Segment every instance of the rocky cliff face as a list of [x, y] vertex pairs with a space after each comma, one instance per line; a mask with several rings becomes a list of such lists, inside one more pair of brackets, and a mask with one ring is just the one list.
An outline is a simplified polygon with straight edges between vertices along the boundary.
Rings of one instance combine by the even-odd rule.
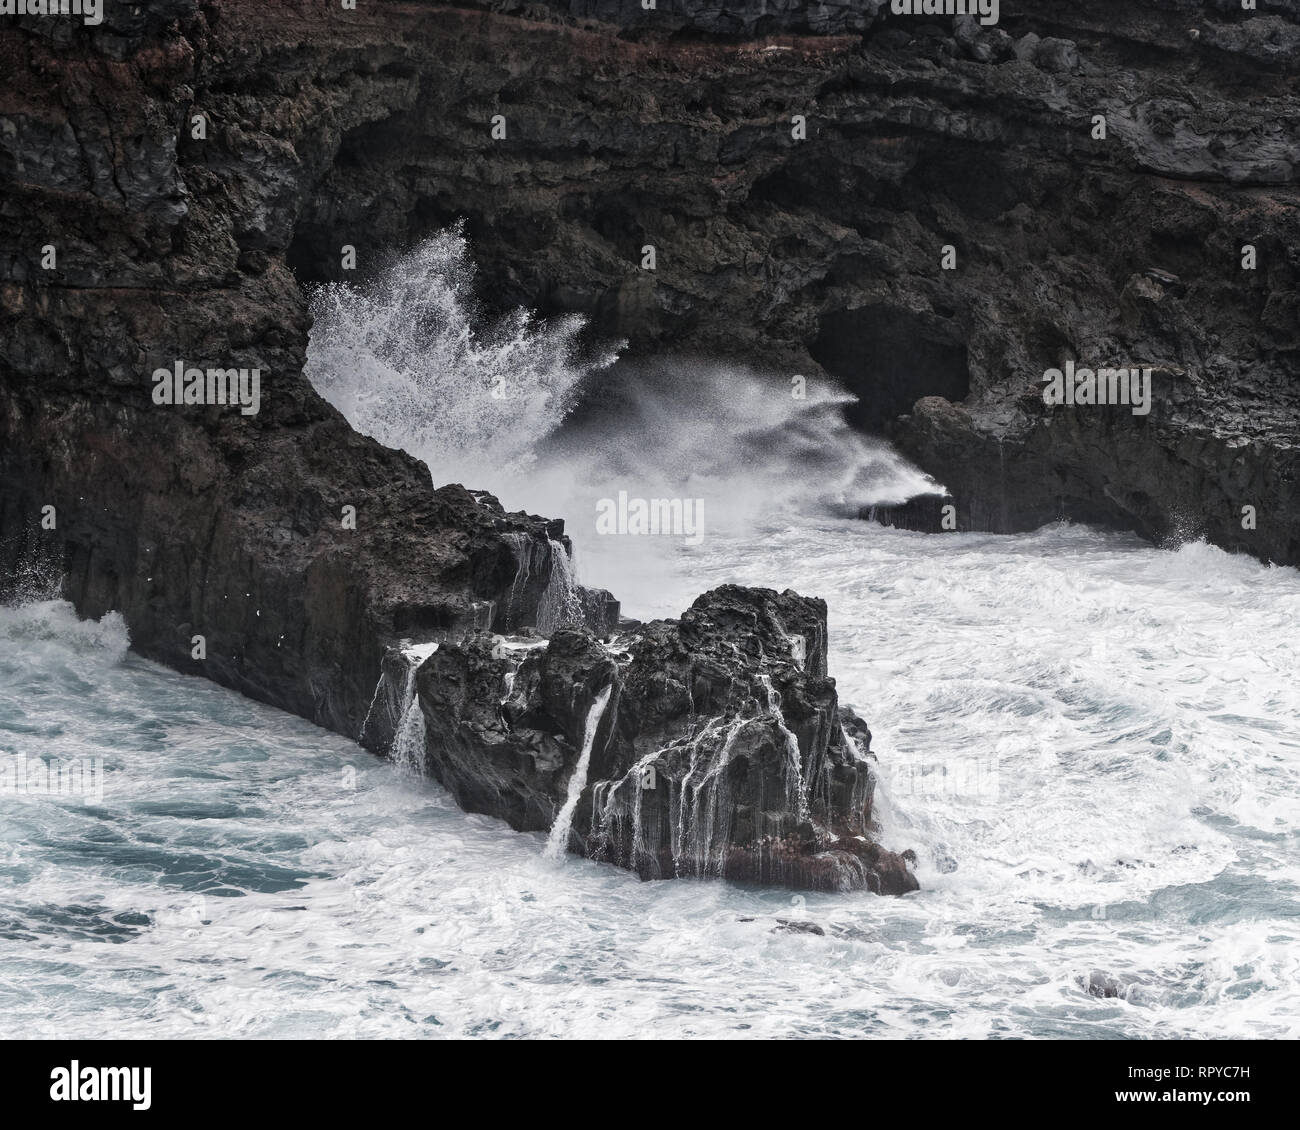
[[[138, 651], [356, 737], [369, 708], [382, 656], [401, 638], [536, 624], [567, 542], [561, 521], [505, 512], [494, 497], [455, 485], [434, 490], [422, 463], [356, 435], [301, 375], [308, 327], [303, 294], [283, 262], [302, 185], [275, 160], [302, 165], [288, 141], [229, 121], [219, 126], [195, 100], [222, 10], [177, 3], [107, 10], [104, 25], [92, 31], [57, 17], [32, 17], [0, 31], [6, 83], [0, 104], [0, 168], [5, 178], [0, 330], [0, 573], [20, 579], [46, 566], [66, 574], [66, 594], [85, 616], [121, 609]], [[152, 373], [177, 365], [258, 370], [260, 405], [248, 415], [239, 407], [155, 403]], [[602, 634], [618, 620], [617, 604], [605, 593], [575, 589], [555, 626], [577, 621]], [[211, 145], [193, 137], [195, 117], [212, 123]]]
[[[1300, 6], [1289, 0], [1245, 12], [1235, 0], [1004, 4], [996, 28], [967, 19], [892, 17], [887, 4], [665, 3], [648, 12], [636, 0], [500, 1], [429, 12], [403, 29], [406, 58], [441, 51], [454, 65], [418, 66], [420, 91], [381, 120], [352, 130], [304, 209], [291, 258], [306, 276], [335, 277], [334, 248], [359, 232], [395, 244], [466, 215], [487, 299], [587, 312], [599, 333], [628, 337], [634, 351], [677, 350], [835, 376], [863, 398], [858, 423], [886, 432], [953, 493], [960, 527], [1012, 531], [1064, 517], [1135, 530], [1153, 539], [1199, 535], [1272, 561], [1300, 562], [1300, 517], [1296, 509], [1300, 123], [1294, 83], [1300, 63]], [[1152, 413], [1044, 406], [1041, 377], [1070, 360], [1086, 367], [1151, 366], [1156, 385]], [[640, 268], [645, 245], [656, 248], [656, 270]], [[806, 118], [806, 140], [793, 139], [794, 115]], [[1244, 506], [1256, 509], [1257, 528], [1243, 529]], [[1255, 248], [1256, 269], [1242, 269], [1246, 245]], [[492, 138], [493, 116], [505, 120], [505, 138]]]
[[[301, 282], [340, 278], [344, 245], [356, 247], [362, 272], [384, 253], [465, 216], [487, 302], [586, 312], [597, 334], [628, 337], [633, 350], [721, 355], [842, 380], [863, 397], [859, 424], [887, 430], [952, 492], [962, 526], [1013, 530], [1064, 514], [1162, 535], [1182, 528], [1278, 561], [1300, 561], [1296, 500], [1298, 117], [1294, 88], [1300, 19], [1291, 0], [1259, 4], [1044, 0], [987, 28], [959, 18], [892, 17], [884, 3], [665, 2], [649, 13], [634, 0], [359, 5], [162, 0], [108, 6], [98, 28], [47, 15], [8, 20], [0, 31], [0, 221], [0, 566], [54, 554], [82, 613], [121, 608], [140, 651], [356, 735], [373, 712], [376, 670], [402, 639], [454, 641], [476, 627], [516, 630], [540, 619], [560, 529], [455, 486], [433, 491], [421, 464], [356, 436], [301, 376], [308, 326]], [[586, 688], [615, 686], [621, 735], [599, 745], [610, 775], [667, 741], [666, 776], [686, 788], [691, 718], [642, 686], [641, 668], [564, 637], [545, 654]], [[1045, 408], [1036, 390], [1043, 371], [1065, 363], [1153, 366], [1158, 392], [1151, 415]], [[150, 373], [176, 364], [260, 371], [261, 411], [153, 403]], [[760, 763], [780, 744], [754, 680], [780, 676], [739, 650], [711, 658], [740, 679], [719, 717], [764, 720], [743, 731]], [[582, 696], [560, 711], [538, 656], [505, 718], [510, 730], [575, 739]], [[802, 760], [846, 766], [824, 689], [800, 685], [781, 707], [816, 719], [816, 739], [794, 725]], [[662, 839], [640, 846], [577, 812], [583, 849], [667, 871]], [[831, 842], [801, 823], [743, 824], [760, 803], [740, 790], [732, 811], [748, 843], [794, 837], [805, 859]], [[523, 788], [507, 815], [523, 827], [550, 811], [555, 781]], [[670, 664], [694, 629], [644, 629], [638, 651]], [[824, 826], [838, 840], [867, 818], [852, 796]], [[577, 599], [599, 636], [616, 615], [605, 595]], [[673, 831], [653, 799], [641, 815]], [[1258, 509], [1258, 529], [1242, 529], [1241, 507]], [[1256, 249], [1256, 270], [1241, 270], [1243, 245]]]
[[[169, 2], [107, 11], [99, 30], [34, 16], [3, 33], [7, 73], [0, 165], [13, 182], [4, 215], [14, 236], [5, 257], [8, 363], [19, 373], [88, 354], [112, 382], [137, 384], [144, 368], [199, 344], [212, 357], [265, 361], [281, 404], [293, 400], [305, 328], [296, 280], [341, 279], [341, 247], [356, 246], [361, 266], [465, 216], [487, 301], [586, 312], [599, 335], [628, 337], [633, 351], [677, 350], [838, 377], [864, 399], [858, 423], [887, 431], [954, 494], [960, 527], [1014, 531], [1062, 516], [1135, 529], [1152, 538], [1194, 533], [1277, 562], [1300, 561], [1300, 519], [1296, 511], [1300, 115], [1295, 96], [1300, 10], [1294, 0], [1264, 0], [1253, 13], [1231, 0], [1004, 4], [996, 28], [961, 18], [894, 17], [886, 3], [663, 2], [650, 12], [636, 0], [569, 0], [399, 4], [357, 14], [327, 5]], [[1044, 406], [1038, 394], [1043, 373], [1072, 359], [1082, 366], [1152, 366], [1156, 392], [1152, 413]], [[58, 268], [42, 271], [41, 247], [58, 243]], [[1242, 529], [1242, 507], [1258, 511], [1257, 529]], [[644, 246], [655, 247], [656, 270], [641, 269]], [[796, 114], [806, 119], [806, 140], [791, 136]]]

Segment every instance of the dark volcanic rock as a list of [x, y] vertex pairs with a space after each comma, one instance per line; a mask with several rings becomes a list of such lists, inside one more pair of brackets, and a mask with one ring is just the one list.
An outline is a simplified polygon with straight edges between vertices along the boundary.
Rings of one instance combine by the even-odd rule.
[[[85, 616], [121, 609], [137, 651], [356, 736], [369, 709], [381, 658], [401, 637], [442, 638], [472, 629], [582, 620], [601, 633], [618, 618], [610, 595], [569, 588], [568, 606], [545, 608], [559, 549], [568, 552], [562, 523], [504, 511], [494, 498], [453, 485], [434, 490], [423, 464], [355, 434], [301, 375], [308, 325], [304, 297], [283, 262], [294, 217], [315, 161], [329, 159], [303, 137], [298, 154], [282, 137], [259, 129], [254, 88], [242, 91], [242, 112], [216, 123], [209, 93], [195, 96], [225, 65], [203, 51], [242, 53], [235, 39], [220, 49], [196, 4], [171, 3], [123, 9], [108, 4], [102, 30], [41, 17], [0, 28], [0, 62], [8, 77], [0, 102], [0, 173], [4, 178], [0, 267], [0, 572], [14, 578], [35, 560], [66, 574], [65, 593]], [[254, 366], [261, 371], [261, 410], [154, 404], [152, 372], [181, 360], [190, 366]], [[196, 112], [211, 122], [208, 140], [193, 140], [190, 122]], [[47, 244], [57, 253], [54, 270], [39, 265]], [[324, 107], [311, 128], [330, 131]], [[195, 636], [202, 636], [207, 657], [195, 659]]]
[[825, 936], [826, 932], [821, 926], [815, 923], [803, 920], [777, 919], [777, 925], [773, 927], [771, 932], [776, 933], [806, 934], [817, 936]]
[[1078, 977], [1077, 981], [1087, 994], [1097, 997], [1108, 999], [1112, 998], [1127, 999], [1135, 984], [1131, 977], [1117, 977], [1100, 970], [1092, 970], [1085, 976]]
[[[938, 533], [961, 528], [955, 523], [956, 509], [953, 497], [944, 494], [929, 493], [916, 496], [903, 503], [891, 505], [878, 505], [862, 508], [858, 517], [890, 527], [929, 533]], [[945, 516], [949, 516], [955, 520], [944, 526]]]
[[592, 732], [589, 770], [576, 808], [568, 848], [636, 870], [643, 877], [710, 876], [827, 890], [864, 888], [895, 895], [917, 888], [906, 859], [879, 847], [872, 837], [873, 778], [868, 755], [845, 728], [870, 738], [862, 722], [839, 706], [833, 680], [826, 676], [825, 603], [793, 594], [726, 586], [701, 596], [678, 621], [653, 621], [605, 647], [585, 631], [562, 631], [521, 660], [482, 635], [441, 647], [417, 669], [416, 692], [425, 727], [424, 764], [467, 809], [501, 816], [519, 830], [551, 828], [580, 759], [593, 702], [609, 687], [609, 701]]
[[[3, 424], [7, 449], [25, 434], [94, 453], [110, 433], [141, 435], [136, 450], [184, 446], [165, 421], [141, 421], [149, 371], [178, 358], [264, 366], [270, 427], [330, 456], [337, 427], [299, 376], [307, 326], [298, 278], [337, 281], [340, 246], [357, 245], [362, 265], [464, 216], [485, 297], [497, 304], [583, 311], [599, 334], [626, 337], [634, 350], [724, 355], [804, 373], [830, 372], [863, 397], [859, 423], [885, 429], [955, 497], [961, 529], [1020, 530], [1063, 516], [1134, 529], [1153, 539], [1194, 534], [1277, 561], [1300, 562], [1296, 475], [1300, 422], [1300, 113], [1294, 91], [1300, 16], [1291, 0], [1266, 0], [1250, 15], [1229, 1], [1042, 0], [988, 28], [968, 20], [891, 16], [887, 4], [666, 0], [649, 12], [634, 0], [474, 0], [382, 6], [361, 16], [329, 4], [172, 1], [107, 9], [102, 29], [34, 17], [0, 28], [0, 62], [10, 79], [0, 99], [0, 375], [19, 403]], [[1158, 374], [1152, 415], [1044, 407], [1037, 391], [1044, 370], [1070, 359], [1095, 365], [1151, 364]], [[4, 466], [47, 504], [84, 496], [113, 510], [124, 498], [62, 466], [18, 468]], [[215, 441], [212, 467], [260, 462], [261, 428], [187, 409]], [[31, 514], [32, 493], [6, 492], [4, 533]], [[657, 271], [638, 268], [643, 244], [657, 247]], [[1240, 269], [1244, 244], [1257, 248], [1258, 270]], [[791, 138], [792, 115], [807, 118], [807, 140]], [[42, 269], [42, 247], [57, 244], [58, 266]], [[1107, 117], [1107, 140], [1092, 139], [1095, 114]], [[489, 120], [500, 113], [509, 133], [494, 141]], [[943, 247], [957, 250], [956, 270], [940, 269]], [[1256, 529], [1243, 528], [1242, 507], [1257, 510]], [[199, 449], [162, 462], [205, 461]]]

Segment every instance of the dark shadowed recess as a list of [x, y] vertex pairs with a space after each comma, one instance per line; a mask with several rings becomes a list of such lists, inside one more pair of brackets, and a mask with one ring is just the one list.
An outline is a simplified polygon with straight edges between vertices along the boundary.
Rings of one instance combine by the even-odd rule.
[[941, 396], [954, 403], [966, 399], [970, 384], [966, 347], [942, 321], [901, 311], [894, 307], [872, 306], [829, 313], [820, 320], [818, 334], [809, 349], [813, 359], [859, 397], [859, 402], [846, 411], [851, 423], [868, 430], [883, 430], [894, 419], [910, 410], [920, 396]]

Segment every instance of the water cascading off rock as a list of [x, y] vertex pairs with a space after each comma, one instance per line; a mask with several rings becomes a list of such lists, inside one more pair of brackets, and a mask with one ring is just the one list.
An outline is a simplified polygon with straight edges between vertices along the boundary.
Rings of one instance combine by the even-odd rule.
[[865, 724], [841, 706], [826, 667], [825, 604], [796, 594], [726, 585], [699, 597], [681, 619], [653, 621], [605, 645], [584, 629], [560, 629], [545, 646], [514, 654], [485, 632], [443, 645], [417, 668], [414, 691], [424, 720], [424, 769], [443, 783], [463, 809], [497, 815], [519, 830], [548, 831], [554, 844], [633, 870], [644, 878], [719, 877], [795, 888], [903, 893], [917, 888], [908, 853], [892, 853], [875, 842], [872, 815], [873, 779]]

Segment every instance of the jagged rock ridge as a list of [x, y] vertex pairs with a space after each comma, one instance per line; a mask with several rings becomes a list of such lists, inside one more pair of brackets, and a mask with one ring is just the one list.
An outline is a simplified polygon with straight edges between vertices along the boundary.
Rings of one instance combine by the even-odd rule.
[[[390, 654], [373, 731], [381, 745], [400, 730], [415, 736], [414, 762], [445, 785], [464, 809], [501, 816], [520, 831], [552, 829], [576, 772], [580, 789], [566, 845], [575, 851], [634, 870], [644, 878], [723, 877], [811, 889], [865, 889], [897, 895], [917, 888], [910, 859], [882, 849], [875, 839], [869, 729], [839, 701], [826, 669], [826, 609], [823, 601], [725, 585], [698, 598], [680, 620], [651, 622], [619, 635], [607, 646], [584, 630], [561, 630], [543, 644], [506, 647], [500, 637], [481, 633], [443, 644], [425, 658], [418, 649]], [[609, 700], [590, 723], [593, 704], [604, 691]], [[590, 764], [580, 764], [585, 744]]]

